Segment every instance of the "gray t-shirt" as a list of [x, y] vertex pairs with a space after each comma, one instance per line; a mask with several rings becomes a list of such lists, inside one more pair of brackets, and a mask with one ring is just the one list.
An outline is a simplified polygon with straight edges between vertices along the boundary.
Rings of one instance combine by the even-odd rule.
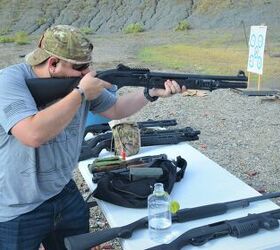
[[104, 111], [116, 103], [116, 97], [112, 94], [105, 90], [96, 99], [91, 102], [84, 101], [70, 124], [56, 137], [37, 148], [30, 147], [23, 144], [10, 133], [11, 128], [21, 120], [36, 114], [38, 110], [34, 101], [25, 83], [25, 79], [36, 77], [30, 66], [26, 64], [17, 64], [0, 70], [0, 222], [8, 221], [22, 214], [30, 211], [34, 209], [46, 200], [58, 194], [69, 181], [72, 177], [72, 172], [77, 164], [83, 138], [84, 131], [88, 110], [91, 109], [97, 113]]

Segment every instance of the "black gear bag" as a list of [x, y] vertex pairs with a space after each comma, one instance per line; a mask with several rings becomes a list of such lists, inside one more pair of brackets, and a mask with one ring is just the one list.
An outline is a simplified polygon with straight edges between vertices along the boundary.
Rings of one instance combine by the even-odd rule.
[[157, 178], [153, 177], [143, 178], [135, 180], [130, 180], [129, 175], [120, 173], [110, 172], [105, 173], [97, 182], [97, 187], [94, 191], [92, 195], [96, 198], [109, 202], [113, 204], [125, 207], [134, 208], [147, 208], [147, 198], [153, 191], [154, 184], [159, 182], [164, 184], [164, 190], [170, 194], [175, 183], [180, 181], [184, 176], [185, 170], [187, 166], [186, 160], [179, 156], [178, 156], [175, 162], [167, 159], [159, 159], [154, 162], [149, 168], [161, 168], [163, 174]]

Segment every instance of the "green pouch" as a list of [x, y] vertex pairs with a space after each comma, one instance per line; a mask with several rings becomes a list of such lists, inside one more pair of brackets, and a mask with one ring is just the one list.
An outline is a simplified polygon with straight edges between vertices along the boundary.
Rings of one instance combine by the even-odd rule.
[[117, 156], [111, 156], [113, 157], [97, 158], [92, 162], [92, 163], [88, 165], [88, 168], [90, 172], [93, 172], [94, 169], [103, 167], [109, 165], [118, 165], [123, 161]]

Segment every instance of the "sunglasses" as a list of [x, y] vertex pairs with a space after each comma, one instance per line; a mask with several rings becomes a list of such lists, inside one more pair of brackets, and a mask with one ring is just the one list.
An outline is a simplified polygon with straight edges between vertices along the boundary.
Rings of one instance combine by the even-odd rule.
[[76, 70], [77, 71], [82, 71], [88, 69], [90, 65], [90, 63], [86, 63], [84, 64], [72, 64], [72, 69]]

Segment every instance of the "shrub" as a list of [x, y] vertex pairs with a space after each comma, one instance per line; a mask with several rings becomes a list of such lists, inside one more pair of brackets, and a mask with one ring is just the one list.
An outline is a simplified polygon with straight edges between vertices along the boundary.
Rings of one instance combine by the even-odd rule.
[[46, 23], [47, 22], [47, 18], [43, 17], [39, 18], [36, 20], [36, 23], [40, 26]]
[[10, 43], [14, 42], [15, 39], [13, 37], [5, 36], [0, 36], [0, 43]]
[[190, 26], [186, 20], [182, 20], [184, 21], [180, 21], [175, 29], [175, 31], [185, 31], [190, 29]]
[[26, 32], [20, 31], [21, 32], [16, 32], [14, 36], [0, 36], [0, 43], [11, 43], [13, 42], [20, 45], [28, 44], [29, 42], [28, 34]]
[[94, 33], [92, 29], [89, 27], [81, 27], [80, 30], [81, 32], [85, 34], [85, 35], [92, 34]]
[[28, 44], [29, 42], [28, 34], [26, 32], [20, 31], [21, 32], [16, 32], [14, 39], [14, 42], [17, 44], [21, 45]]
[[143, 26], [139, 23], [134, 23], [127, 25], [123, 30], [123, 32], [127, 34], [130, 33], [136, 33], [143, 32], [144, 30]]

